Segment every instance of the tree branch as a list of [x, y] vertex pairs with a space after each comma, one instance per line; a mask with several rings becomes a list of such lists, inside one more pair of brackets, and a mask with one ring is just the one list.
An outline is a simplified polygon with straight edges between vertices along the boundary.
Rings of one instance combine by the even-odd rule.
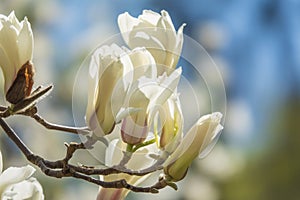
[[[37, 155], [34, 155], [31, 151], [22, 141], [17, 135], [11, 127], [0, 117], [0, 125], [8, 136], [17, 146], [31, 163], [39, 167], [44, 174], [48, 176], [57, 178], [70, 177], [78, 178], [105, 188], [125, 188], [135, 192], [156, 193], [161, 189], [167, 186], [170, 186], [176, 189], [173, 183], [171, 184], [164, 178], [160, 178], [159, 181], [152, 186], [148, 187], [138, 187], [127, 183], [127, 181], [123, 179], [110, 182], [105, 182], [94, 178], [87, 175], [92, 175], [97, 174], [106, 175], [114, 173], [125, 173], [112, 168], [100, 170], [101, 169], [95, 170], [90, 168], [74, 166], [69, 164], [68, 163], [71, 158], [76, 150], [81, 149], [91, 148], [96, 141], [92, 138], [88, 138], [87, 142], [83, 143], [72, 143], [67, 146], [67, 152], [65, 157], [63, 160], [53, 161], [55, 162], [48, 161]], [[103, 171], [105, 173], [99, 173]], [[128, 171], [129, 175], [131, 173]]]

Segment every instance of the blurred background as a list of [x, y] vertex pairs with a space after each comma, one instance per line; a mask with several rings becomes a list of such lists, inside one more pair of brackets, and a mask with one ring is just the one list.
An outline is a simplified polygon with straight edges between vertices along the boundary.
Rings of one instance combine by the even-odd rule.
[[[183, 23], [188, 23], [183, 32], [204, 46], [215, 62], [223, 78], [227, 97], [227, 110], [225, 128], [216, 147], [204, 160], [196, 160], [185, 179], [179, 183], [179, 191], [165, 189], [158, 196], [135, 194], [130, 194], [126, 199], [147, 199], [158, 198], [162, 199], [213, 200], [295, 200], [300, 198], [300, 85], [300, 0], [256, 0], [248, 1], [226, 0], [195, 0], [183, 1], [179, 0], [167, 1], [157, 0], [137, 1], [113, 0], [109, 1], [99, 0], [84, 1], [78, 0], [69, 1], [49, 0], [38, 1], [28, 0], [0, 0], [0, 13], [8, 15], [13, 9], [20, 20], [26, 15], [32, 25], [35, 43], [34, 58], [36, 69], [35, 85], [52, 83], [56, 86], [50, 96], [39, 103], [39, 111], [47, 120], [64, 124], [73, 125], [72, 112], [72, 92], [76, 74], [81, 62], [89, 52], [113, 34], [118, 33], [117, 16], [126, 11], [137, 17], [145, 8], [158, 12], [163, 9], [167, 10], [172, 18], [176, 29]], [[23, 117], [16, 117], [7, 121], [16, 130], [33, 151], [49, 159], [58, 159], [63, 156], [64, 148], [63, 142], [78, 140], [75, 136], [55, 131], [46, 130], [31, 120]], [[35, 174], [43, 186], [46, 199], [95, 199], [98, 188], [91, 184], [69, 179], [58, 180], [46, 177], [38, 170]], [[4, 167], [28, 164], [24, 157], [1, 131], [0, 138], [0, 146], [4, 159]], [[4, 103], [3, 92], [0, 100]]]

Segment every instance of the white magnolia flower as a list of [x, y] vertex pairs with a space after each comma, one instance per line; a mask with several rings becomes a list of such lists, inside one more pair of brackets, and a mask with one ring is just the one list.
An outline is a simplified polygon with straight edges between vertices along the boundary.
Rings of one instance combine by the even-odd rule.
[[173, 69], [176, 67], [179, 57], [181, 53], [183, 42], [183, 32], [184, 24], [178, 29], [177, 34], [171, 19], [167, 11], [163, 10], [162, 9], [161, 14], [154, 12], [150, 10], [144, 10], [142, 14], [138, 16], [138, 18], [133, 17], [126, 12], [119, 15], [118, 20], [118, 24], [124, 40], [130, 48], [141, 47], [146, 47], [147, 49], [152, 55], [162, 71], [166, 71], [164, 67]]
[[[146, 10], [137, 19], [126, 13], [119, 15], [118, 22], [123, 38], [132, 51], [116, 45], [104, 46], [96, 50], [92, 57], [90, 68], [90, 78], [89, 97], [86, 118], [87, 122], [96, 135], [102, 136], [110, 134], [107, 138], [111, 141], [106, 151], [105, 165], [109, 167], [118, 165], [125, 154], [130, 153], [132, 157], [125, 167], [130, 170], [141, 170], [154, 164], [163, 165], [167, 181], [174, 182], [183, 179], [191, 163], [197, 156], [204, 157], [215, 143], [223, 127], [220, 123], [222, 117], [222, 113], [214, 113], [201, 117], [183, 138], [183, 116], [177, 88], [182, 71], [181, 67], [175, 70], [181, 52], [183, 40], [183, 25], [176, 31], [167, 12], [162, 10], [161, 14]], [[134, 176], [121, 173], [101, 177], [104, 181], [109, 182], [124, 179], [132, 185], [138, 185], [149, 176]], [[113, 189], [101, 188], [97, 198], [111, 200], [124, 199], [129, 191], [125, 189]], [[162, 70], [161, 65], [168, 67]], [[101, 131], [97, 130], [100, 126]]]
[[23, 167], [11, 167], [2, 172], [2, 166], [3, 168], [2, 160], [2, 156], [0, 151], [0, 196], [2, 200], [21, 200], [25, 199], [36, 200], [42, 200], [44, 199], [43, 190], [41, 186], [38, 181], [34, 178], [31, 177], [35, 170], [33, 167], [28, 165]]
[[171, 155], [164, 164], [164, 171], [169, 177], [173, 181], [178, 181], [184, 178], [191, 163], [197, 156], [201, 157], [205, 156], [214, 144], [220, 133], [223, 127], [220, 123], [221, 122], [222, 114], [218, 112], [208, 115], [202, 116], [196, 123], [188, 132], [184, 137], [182, 141], [178, 147]]
[[0, 66], [2, 70], [4, 75], [5, 85], [4, 84], [5, 93], [7, 93], [16, 78], [18, 72], [23, 65], [32, 60], [33, 48], [33, 34], [31, 28], [31, 26], [26, 17], [20, 22], [16, 17], [13, 10], [8, 16], [0, 15]]
[[[150, 166], [156, 161], [154, 159], [149, 157], [148, 154], [157, 151], [155, 144], [153, 144], [135, 152], [130, 160], [126, 166], [130, 169], [135, 170], [140, 170]], [[106, 151], [105, 164], [106, 166], [111, 167], [119, 164], [122, 158], [124, 150], [126, 152], [126, 146], [120, 139], [116, 139], [111, 141]], [[104, 188], [100, 188], [100, 191], [98, 195], [97, 200], [121, 200], [125, 198], [130, 191], [126, 189]], [[126, 174], [112, 174], [114, 175], [103, 176], [103, 180], [107, 182], [124, 179], [130, 184], [136, 186], [140, 184], [148, 178], [148, 176], [133, 176]]]
[[122, 106], [128, 89], [131, 83], [143, 75], [152, 77], [156, 69], [154, 64], [154, 60], [150, 53], [145, 48], [137, 48], [131, 51], [113, 44], [110, 46], [103, 46], [97, 49], [92, 56], [89, 69], [90, 80], [89, 85], [88, 103], [86, 113], [86, 120], [91, 129], [99, 136], [111, 133], [116, 123], [116, 116]]
[[168, 76], [166, 73], [158, 77], [154, 59], [148, 51], [144, 48], [136, 48], [131, 51], [114, 44], [110, 46], [104, 46], [96, 50], [91, 59], [90, 70], [89, 96], [86, 114], [86, 122], [96, 135], [101, 136], [109, 134], [113, 131], [115, 124], [122, 121], [122, 135], [123, 139], [126, 143], [133, 144], [139, 143], [146, 138], [155, 112], [155, 106], [164, 104], [173, 93], [177, 87], [181, 73], [181, 68], [175, 70]]

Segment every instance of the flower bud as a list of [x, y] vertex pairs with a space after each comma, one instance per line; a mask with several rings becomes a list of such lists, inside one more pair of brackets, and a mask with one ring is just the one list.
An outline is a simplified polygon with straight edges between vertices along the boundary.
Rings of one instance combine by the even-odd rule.
[[9, 16], [0, 15], [0, 66], [3, 72], [4, 78], [4, 90], [6, 94], [6, 99], [11, 103], [15, 104], [22, 100], [26, 97], [30, 95], [33, 83], [33, 77], [34, 71], [32, 63], [31, 63], [33, 51], [33, 35], [30, 24], [25, 16], [23, 21], [19, 22], [14, 13], [15, 12], [11, 12]]
[[219, 134], [223, 127], [220, 123], [222, 117], [221, 113], [216, 112], [209, 115], [202, 116], [192, 128], [188, 132], [178, 147], [170, 157], [166, 161], [164, 164], [164, 171], [171, 181], [178, 181], [182, 180], [185, 176], [189, 167], [194, 159], [200, 154], [205, 151], [208, 146], [214, 141], [218, 138]]

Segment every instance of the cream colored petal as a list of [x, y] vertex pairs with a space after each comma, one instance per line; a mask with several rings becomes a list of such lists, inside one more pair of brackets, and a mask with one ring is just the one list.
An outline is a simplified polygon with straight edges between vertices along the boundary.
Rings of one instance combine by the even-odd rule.
[[17, 73], [15, 68], [13, 67], [13, 63], [11, 63], [11, 61], [8, 57], [8, 56], [0, 44], [0, 66], [2, 70], [4, 77], [5, 82], [4, 83], [4, 89], [5, 93], [6, 93], [12, 84], [15, 78], [16, 74]]
[[121, 33], [124, 40], [128, 45], [129, 41], [129, 35], [130, 31], [132, 31], [134, 27], [138, 25], [140, 22], [139, 20], [135, 18], [128, 14], [128, 12], [126, 12], [124, 13], [119, 15], [118, 18], [118, 25]]
[[[195, 123], [184, 137], [180, 145], [175, 151], [167, 160], [164, 164], [165, 167], [177, 160], [178, 158], [186, 160], [192, 161], [191, 159], [193, 159], [201, 154], [214, 140], [220, 133], [223, 128], [220, 124], [221, 119], [223, 114], [216, 112], [211, 114], [203, 116]], [[186, 163], [187, 167], [190, 163]], [[200, 157], [203, 158], [203, 156]]]
[[[166, 56], [166, 50], [164, 45], [161, 40], [154, 36], [154, 32], [150, 30], [146, 29], [141, 29], [143, 30], [137, 30], [139, 31], [134, 30], [130, 33], [128, 45], [131, 48], [141, 47], [142, 46], [146, 48], [151, 54], [155, 60], [157, 64], [163, 65], [165, 64]], [[163, 34], [162, 37], [164, 37]]]
[[158, 22], [161, 17], [161, 15], [157, 13], [152, 11], [153, 10], [143, 10], [143, 11], [142, 15], [139, 15], [138, 19], [144, 22], [151, 24], [152, 26], [156, 26]]
[[115, 100], [120, 101], [120, 103], [116, 102], [113, 105], [111, 102], [112, 93], [114, 92], [115, 86], [122, 76], [123, 71], [123, 67], [121, 63], [117, 62], [113, 63], [108, 67], [106, 69], [103, 73], [99, 79], [98, 86], [98, 92], [97, 101], [95, 106], [96, 108], [97, 118], [101, 126], [101, 127], [106, 134], [110, 131], [112, 130], [113, 126], [114, 126], [116, 113], [113, 113], [112, 105], [116, 106], [118, 103], [118, 105], [122, 105], [122, 99], [121, 95], [120, 98]]
[[144, 76], [151, 78], [153, 78], [157, 76], [156, 66], [154, 58], [152, 56], [149, 51], [148, 51], [144, 48], [135, 48], [128, 54], [130, 58], [131, 63], [133, 67], [134, 72], [133, 81], [137, 80], [139, 77]]
[[159, 84], [159, 91], [150, 99], [153, 99], [153, 101], [151, 101], [151, 105], [149, 105], [150, 108], [155, 106], [156, 105], [163, 105], [167, 100], [175, 91], [177, 87], [181, 76], [182, 70], [183, 69], [179, 68], [175, 70], [168, 76], [164, 76], [166, 77], [164, 79], [162, 75], [162, 79], [160, 83]]
[[186, 25], [185, 23], [181, 25], [177, 32], [176, 45], [176, 49], [177, 51], [175, 52], [178, 52], [178, 56], [181, 52], [181, 51], [183, 43], [183, 30]]
[[[6, 20], [7, 22], [8, 18], [8, 17], [2, 14], [0, 14], [0, 20]], [[0, 29], [2, 27], [0, 22]]]
[[170, 16], [169, 15], [167, 11], [163, 10], [162, 9], [161, 14], [162, 18], [165, 24], [166, 29], [169, 29], [173, 31], [174, 33], [175, 31], [175, 29], [172, 21]]
[[[123, 98], [120, 97], [121, 94], [125, 95], [125, 91], [122, 84], [115, 85], [121, 81], [124, 72], [124, 68], [121, 62], [118, 60], [120, 55], [125, 51], [118, 46], [114, 44], [109, 46], [103, 46], [95, 50], [91, 58], [89, 69], [89, 80], [88, 99], [88, 103], [86, 113], [86, 120], [88, 125], [93, 129], [97, 129], [98, 133], [102, 129], [105, 134], [109, 133], [114, 126], [116, 116], [118, 112], [122, 105]], [[118, 94], [118, 98], [112, 98], [112, 94]], [[97, 135], [101, 134], [103, 133], [99, 133]], [[113, 102], [111, 101], [116, 100]]]
[[201, 147], [199, 156], [199, 159], [203, 159], [204, 158], [209, 154], [216, 144], [218, 140], [220, 135], [221, 135], [223, 128], [223, 126], [219, 124], [212, 133], [212, 135], [208, 136], [204, 139], [204, 143]]
[[42, 186], [40, 184], [35, 178], [30, 178], [30, 179], [22, 181], [22, 182], [14, 184], [7, 188], [5, 192], [4, 193], [4, 198], [10, 194], [12, 194], [13, 199], [16, 200], [22, 199], [39, 200], [43, 200], [44, 198]]
[[[5, 48], [6, 53], [8, 56], [13, 62], [13, 63], [15, 67], [18, 63], [19, 65], [19, 60], [15, 58], [18, 54], [17, 37], [18, 32], [15, 27], [11, 26], [11, 23], [7, 21], [1, 21], [2, 25], [2, 27], [0, 31], [0, 45], [1, 45], [4, 50]], [[13, 59], [14, 58], [16, 59]]]
[[6, 187], [7, 187], [13, 184], [20, 182], [29, 178], [35, 171], [35, 170], [32, 166], [26, 165], [28, 166], [20, 167], [11, 167], [5, 170], [0, 176], [0, 194], [2, 194]]
[[116, 119], [116, 123], [120, 123], [122, 119], [123, 119], [128, 116], [132, 114], [135, 114], [141, 111], [143, 109], [139, 108], [128, 107], [126, 108], [121, 108], [119, 112], [117, 114]]
[[16, 28], [19, 32], [21, 28], [21, 25], [19, 21], [15, 15], [15, 12], [13, 11], [9, 14], [8, 19], [15, 28]]
[[115, 139], [109, 143], [109, 145], [106, 150], [105, 163], [106, 166], [111, 167], [114, 165], [117, 165], [121, 161], [123, 153], [122, 152], [123, 150], [122, 143], [120, 143], [119, 139]]
[[176, 66], [180, 57], [182, 49], [183, 41], [183, 29], [185, 26], [185, 24], [184, 24], [178, 29], [177, 36], [176, 34], [173, 38], [173, 35], [169, 36], [169, 38], [172, 38], [172, 41], [169, 41], [167, 49], [168, 51], [165, 61], [165, 65], [169, 66], [172, 68], [176, 68]]
[[181, 109], [181, 107], [178, 94], [173, 94], [164, 105], [164, 112], [165, 112], [162, 116], [166, 119], [162, 118], [162, 122], [163, 126], [162, 133], [160, 140], [160, 145], [163, 145], [164, 148], [163, 148], [165, 152], [171, 153], [175, 150], [181, 141], [182, 140], [183, 132], [183, 125], [184, 121]]
[[32, 60], [33, 48], [33, 35], [30, 24], [27, 19], [26, 17], [21, 23], [21, 25], [22, 27], [18, 36], [17, 42], [18, 48], [18, 53], [21, 65], [17, 70], [21, 68], [23, 64], [24, 64], [28, 61]]
[[13, 82], [15, 78], [17, 72], [17, 68], [20, 64], [19, 60], [17, 56], [18, 55], [17, 42], [17, 31], [13, 26], [12, 27], [10, 22], [5, 20], [1, 20], [2, 28], [1, 26], [0, 33], [0, 55], [2, 60], [4, 61], [0, 61], [1, 67], [4, 75], [5, 81], [5, 92], [8, 92], [7, 91]]

